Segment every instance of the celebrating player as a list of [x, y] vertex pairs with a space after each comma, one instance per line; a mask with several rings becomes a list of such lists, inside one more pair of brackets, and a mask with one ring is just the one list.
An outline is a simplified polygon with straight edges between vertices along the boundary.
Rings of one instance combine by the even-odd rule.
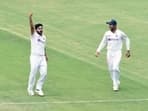
[[36, 86], [35, 93], [40, 96], [44, 96], [44, 94], [42, 90], [43, 84], [45, 80], [47, 73], [47, 62], [48, 60], [45, 47], [46, 40], [46, 36], [43, 33], [43, 25], [41, 24], [35, 24], [34, 26], [32, 18], [32, 12], [29, 16], [30, 27], [31, 31], [31, 49], [30, 62], [30, 66], [31, 66], [29, 79], [28, 84], [28, 94], [31, 96], [35, 95], [34, 94], [34, 87], [36, 80], [35, 80], [37, 72], [39, 71], [40, 72], [40, 76], [38, 81], [37, 82]]

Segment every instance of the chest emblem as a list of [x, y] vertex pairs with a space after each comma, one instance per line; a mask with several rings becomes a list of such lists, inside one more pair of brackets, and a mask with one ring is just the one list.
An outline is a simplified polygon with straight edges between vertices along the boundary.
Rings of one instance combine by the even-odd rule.
[[42, 39], [38, 38], [37, 41], [41, 43], [45, 43], [45, 39]]

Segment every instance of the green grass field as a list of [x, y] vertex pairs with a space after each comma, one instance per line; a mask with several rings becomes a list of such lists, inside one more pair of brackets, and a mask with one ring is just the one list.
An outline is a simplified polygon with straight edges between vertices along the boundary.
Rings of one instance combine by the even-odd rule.
[[[146, 111], [148, 107], [148, 67], [147, 49], [148, 45], [147, 43], [148, 39], [147, 35], [148, 23], [147, 19], [148, 15], [147, 0], [79, 0], [7, 0], [3, 0], [0, 5], [1, 8], [0, 13], [0, 56], [1, 60], [0, 67], [0, 111]], [[121, 64], [121, 90], [118, 92], [112, 92], [112, 84], [108, 72], [106, 62], [106, 50], [104, 50], [99, 58], [95, 58], [94, 55], [96, 48], [104, 33], [108, 28], [104, 23], [111, 18], [116, 18], [119, 24], [119, 28], [126, 32], [131, 40], [132, 56], [129, 60], [123, 56]], [[47, 36], [47, 48], [49, 60], [48, 65], [48, 76], [44, 86], [45, 97], [41, 97], [35, 96], [31, 97], [27, 95], [27, 84], [29, 73], [29, 64], [30, 44], [29, 37], [30, 35], [28, 21], [28, 16], [30, 12], [34, 12], [34, 21], [45, 24], [45, 33]], [[125, 47], [122, 51], [125, 52]]]

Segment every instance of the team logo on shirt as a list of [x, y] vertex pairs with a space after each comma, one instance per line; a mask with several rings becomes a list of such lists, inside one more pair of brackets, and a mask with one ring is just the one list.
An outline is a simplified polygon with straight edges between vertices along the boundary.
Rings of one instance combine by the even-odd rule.
[[116, 38], [109, 38], [106, 40], [111, 41], [118, 41], [120, 39]]
[[38, 42], [45, 43], [45, 39], [41, 40], [43, 39], [37, 39]]
[[[110, 41], [118, 41], [120, 39], [118, 38], [114, 38], [108, 37], [107, 40]], [[117, 37], [118, 37], [118, 36], [117, 35]]]
[[120, 40], [120, 35], [118, 34], [114, 34], [116, 35], [111, 36], [113, 35], [106, 35], [108, 41], [116, 41]]
[[120, 39], [118, 35], [116, 34], [113, 38], [111, 35], [107, 35], [107, 40], [110, 41], [118, 41]]

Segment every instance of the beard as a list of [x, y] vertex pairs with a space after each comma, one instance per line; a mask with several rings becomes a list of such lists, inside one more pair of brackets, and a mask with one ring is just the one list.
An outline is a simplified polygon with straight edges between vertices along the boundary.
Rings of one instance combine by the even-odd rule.
[[38, 34], [42, 36], [43, 31], [37, 31]]

